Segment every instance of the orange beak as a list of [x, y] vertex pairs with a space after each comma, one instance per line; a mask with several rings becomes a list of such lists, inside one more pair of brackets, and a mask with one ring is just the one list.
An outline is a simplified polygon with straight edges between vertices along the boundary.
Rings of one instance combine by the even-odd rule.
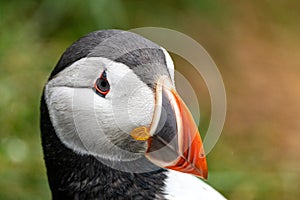
[[191, 114], [187, 107], [175, 90], [168, 78], [164, 77], [158, 81], [156, 88], [156, 104], [153, 117], [152, 122], [149, 128], [145, 128], [148, 132], [144, 136], [148, 134], [150, 137], [143, 137], [148, 143], [148, 149], [146, 153], [146, 158], [158, 166], [178, 171], [195, 175], [200, 177], [206, 179], [208, 173], [206, 159], [200, 134]]

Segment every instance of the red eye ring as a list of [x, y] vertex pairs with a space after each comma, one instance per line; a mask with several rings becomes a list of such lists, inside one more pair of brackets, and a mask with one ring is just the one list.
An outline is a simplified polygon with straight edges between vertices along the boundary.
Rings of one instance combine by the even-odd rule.
[[110, 90], [110, 85], [108, 81], [106, 76], [106, 72], [104, 71], [100, 77], [101, 78], [98, 78], [94, 84], [94, 89], [97, 94], [103, 97], [105, 97], [108, 93]]

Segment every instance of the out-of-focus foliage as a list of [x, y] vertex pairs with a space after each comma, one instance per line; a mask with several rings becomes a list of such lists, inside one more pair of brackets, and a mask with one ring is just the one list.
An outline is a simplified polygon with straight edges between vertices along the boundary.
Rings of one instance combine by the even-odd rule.
[[[231, 200], [266, 199], [298, 199], [300, 182], [299, 134], [300, 94], [300, 58], [300, 25], [300, 0], [263, 0], [259, 1], [217, 0], [177, 0], [155, 1], [123, 0], [72, 0], [8, 1], [0, 0], [0, 162], [0, 199], [50, 199], [50, 193], [47, 183], [39, 134], [39, 101], [43, 86], [49, 74], [66, 47], [79, 37], [94, 30], [115, 28], [126, 29], [147, 26], [157, 26], [169, 28], [184, 32], [199, 41], [210, 53], [219, 67], [224, 79], [228, 98], [228, 114], [223, 133], [216, 147], [208, 156], [210, 171], [209, 182]], [[190, 81], [198, 92], [201, 109], [200, 129], [205, 130], [209, 121], [209, 99], [202, 100], [202, 96], [209, 97], [200, 77], [195, 78], [186, 61], [174, 55], [176, 66]]]

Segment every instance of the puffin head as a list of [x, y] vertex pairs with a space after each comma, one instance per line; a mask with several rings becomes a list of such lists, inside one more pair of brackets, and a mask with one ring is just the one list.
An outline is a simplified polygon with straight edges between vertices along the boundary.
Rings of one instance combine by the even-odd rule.
[[202, 143], [197, 127], [187, 107], [177, 93], [174, 84], [174, 68], [172, 60], [166, 50], [154, 43], [134, 33], [116, 30], [106, 30], [91, 33], [83, 37], [74, 43], [65, 51], [51, 75], [44, 89], [44, 96], [54, 130], [61, 143], [78, 155], [92, 155], [105, 164], [117, 168], [126, 162], [126, 171], [141, 172], [151, 165], [175, 170], [196, 175], [203, 178], [207, 178], [207, 165]]

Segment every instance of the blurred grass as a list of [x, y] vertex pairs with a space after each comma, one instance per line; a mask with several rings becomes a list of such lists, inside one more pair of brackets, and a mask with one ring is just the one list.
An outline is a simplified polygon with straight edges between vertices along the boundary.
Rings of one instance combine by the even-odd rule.
[[[219, 67], [224, 79], [228, 98], [228, 114], [223, 134], [215, 148], [208, 156], [210, 172], [209, 182], [230, 199], [298, 199], [300, 182], [300, 163], [298, 142], [300, 138], [298, 120], [300, 112], [299, 107], [300, 93], [299, 89], [300, 17], [300, 2], [296, 0], [261, 0], [244, 1], [230, 0], [200, 0], [152, 1], [124, 0], [52, 1], [48, 0], [38, 1], [8, 1], [0, 0], [0, 7], [0, 164], [0, 199], [50, 199], [50, 193], [47, 184], [40, 143], [38, 122], [39, 118], [39, 101], [43, 85], [62, 52], [77, 38], [93, 30], [113, 28], [127, 29], [145, 26], [159, 26], [174, 29], [188, 34], [200, 42], [212, 56]], [[188, 64], [174, 56], [177, 69], [190, 78], [199, 96], [201, 111], [200, 129], [205, 130], [209, 121], [209, 98], [205, 86], [200, 80], [193, 78], [193, 73], [185, 68]]]

